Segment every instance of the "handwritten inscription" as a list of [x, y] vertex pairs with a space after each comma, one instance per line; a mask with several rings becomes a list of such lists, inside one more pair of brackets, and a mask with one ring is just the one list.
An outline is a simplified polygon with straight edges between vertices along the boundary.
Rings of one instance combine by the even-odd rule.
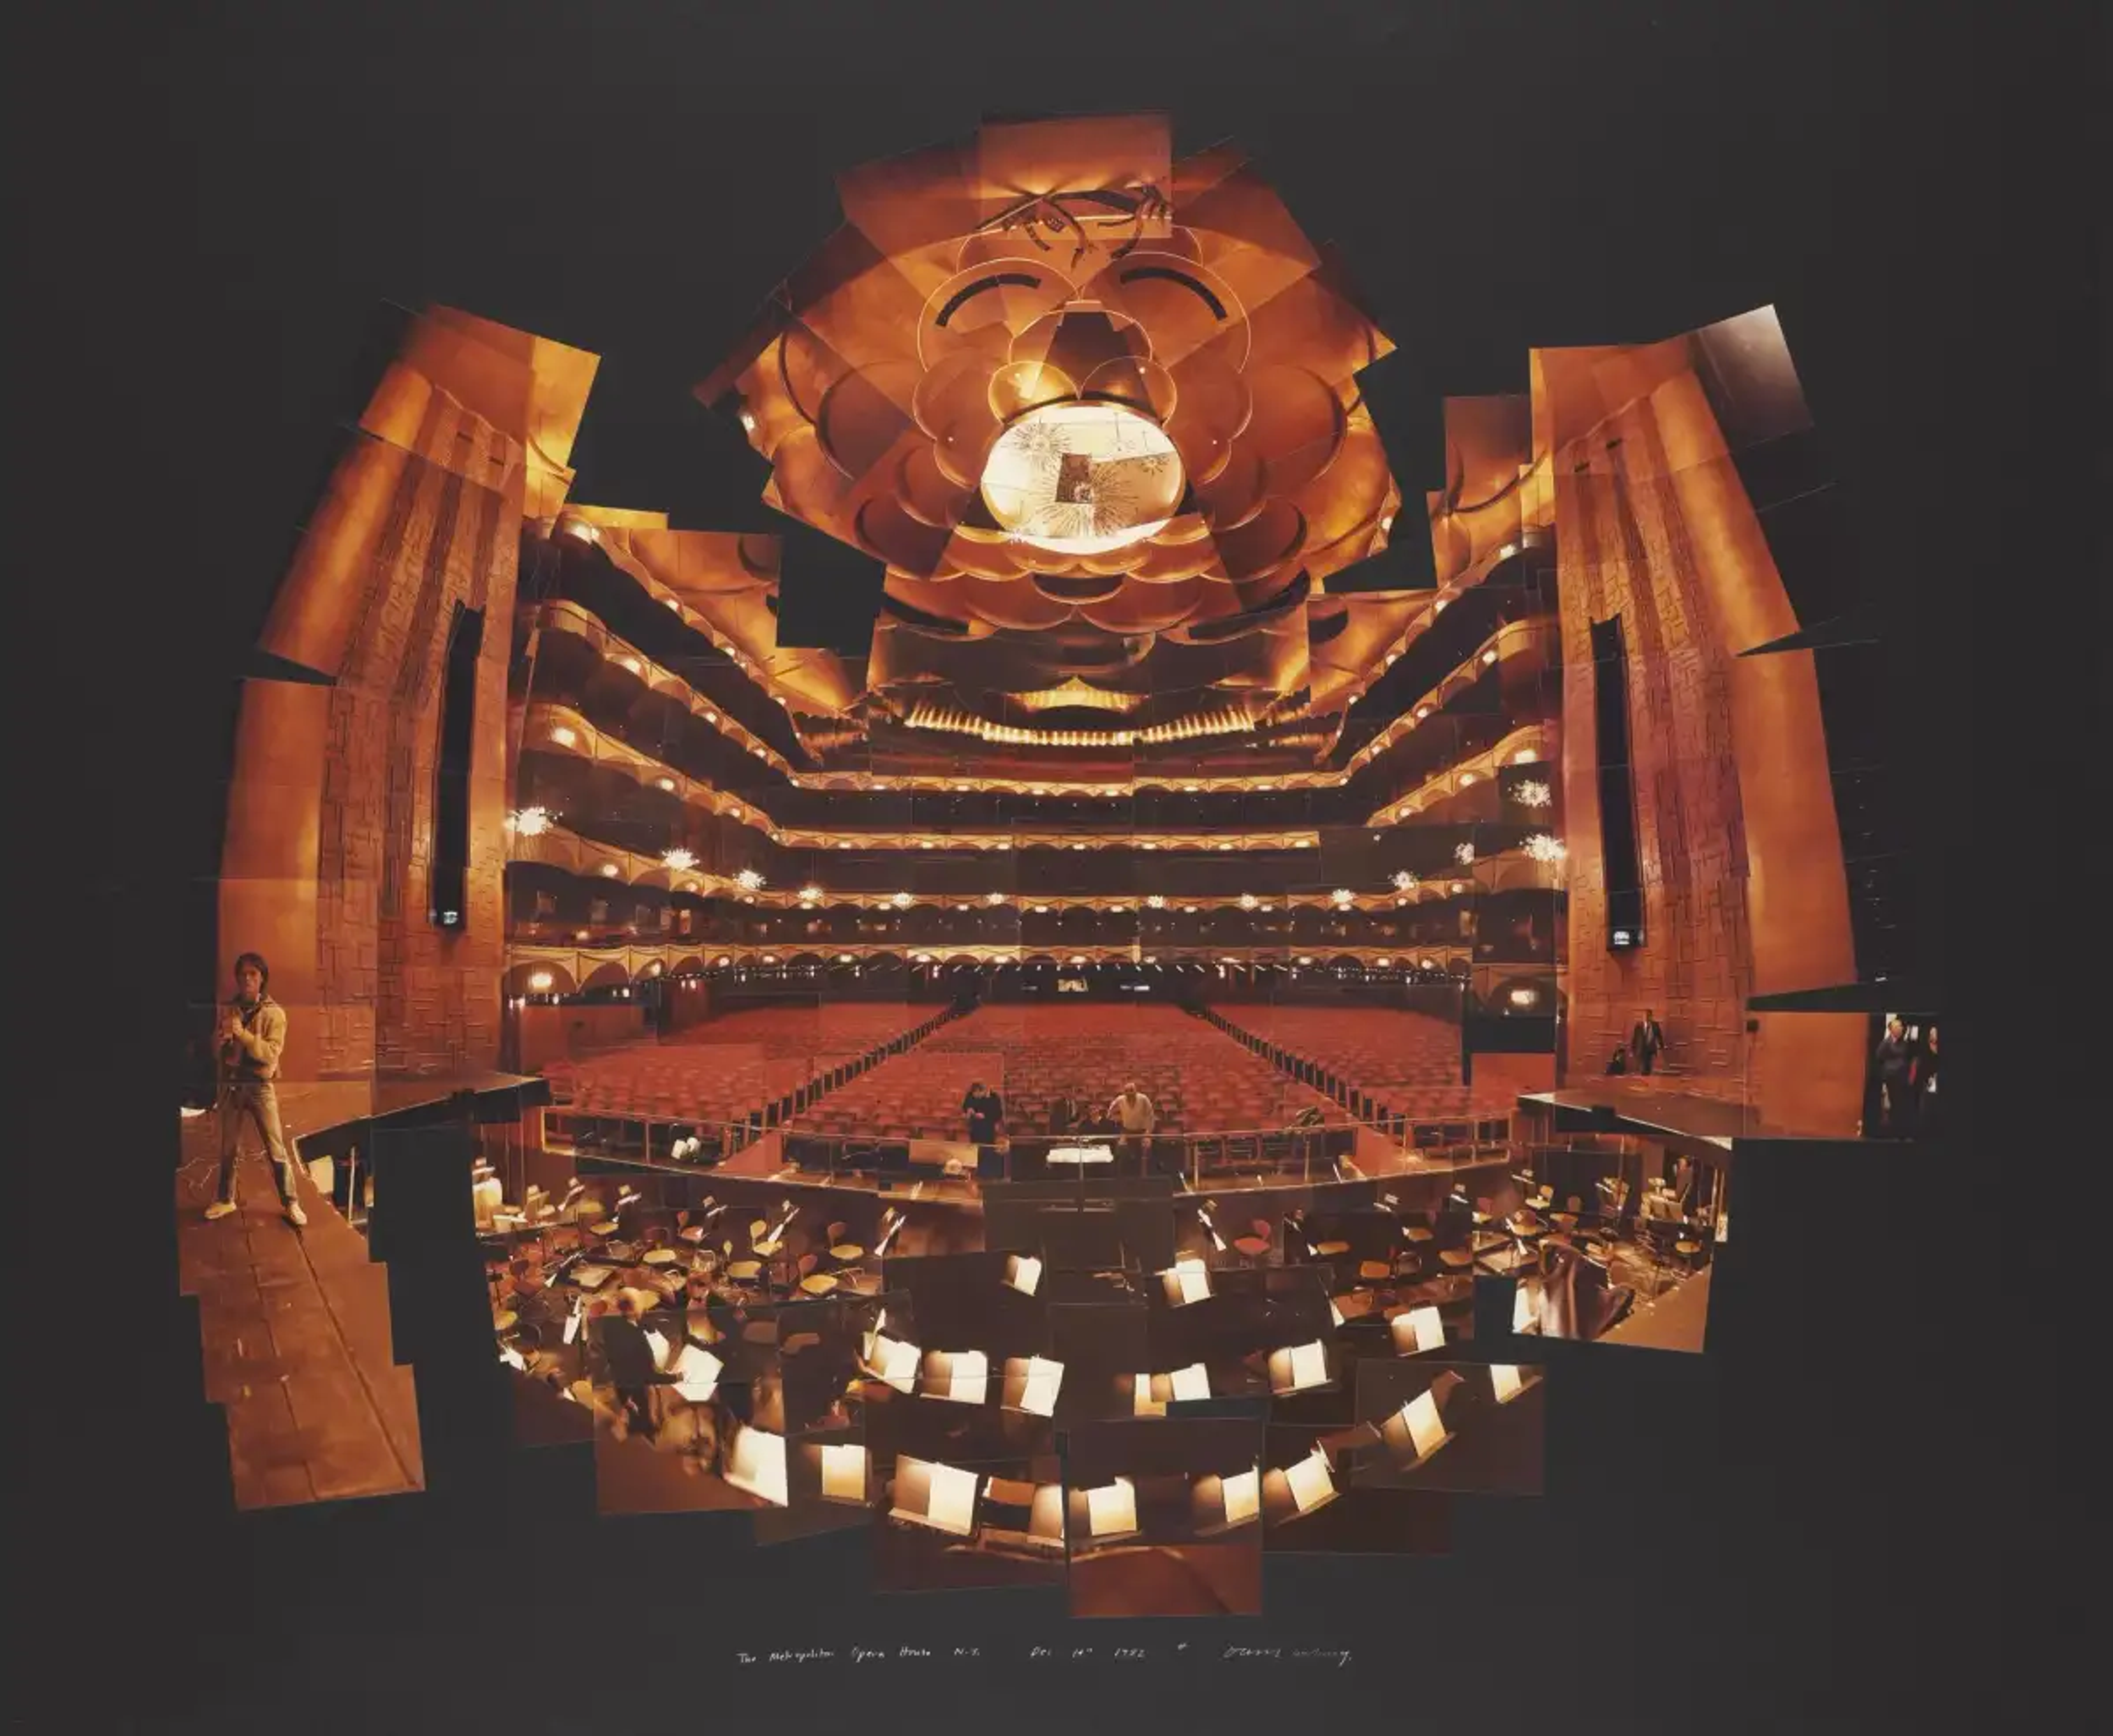
[[[1198, 1664], [1283, 1665], [1346, 1668], [1353, 1656], [1349, 1648], [1318, 1647], [1192, 1646], [1184, 1641], [1169, 1647], [1098, 1647], [1088, 1645], [1029, 1645], [1024, 1648], [989, 1648], [993, 1660], [1022, 1659], [1031, 1663], [1104, 1660], [1117, 1663], [1169, 1660]], [[976, 1645], [805, 1647], [736, 1651], [733, 1656], [739, 1665], [838, 1664], [866, 1666], [892, 1662], [942, 1664], [983, 1659], [986, 1648]]]

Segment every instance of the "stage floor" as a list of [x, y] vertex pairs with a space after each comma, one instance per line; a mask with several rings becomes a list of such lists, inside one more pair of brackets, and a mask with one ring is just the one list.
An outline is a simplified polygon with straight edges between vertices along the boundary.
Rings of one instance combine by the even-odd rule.
[[308, 1227], [298, 1231], [285, 1221], [253, 1131], [245, 1135], [236, 1214], [210, 1223], [201, 1216], [217, 1181], [218, 1131], [211, 1114], [185, 1118], [175, 1199], [181, 1292], [199, 1300], [205, 1396], [226, 1410], [235, 1503], [241, 1510], [418, 1491], [424, 1482], [412, 1371], [394, 1364], [386, 1270], [369, 1259], [366, 1242], [302, 1175], [299, 1183]]
[[1741, 1103], [1677, 1090], [1641, 1078], [1611, 1077], [1583, 1086], [1567, 1086], [1550, 1091], [1521, 1094], [1516, 1101], [1522, 1110], [1609, 1111], [1626, 1124], [1622, 1131], [1700, 1140], [1728, 1149], [1740, 1139], [1773, 1140], [1828, 1137], [1784, 1128], [1768, 1123], [1755, 1111]]

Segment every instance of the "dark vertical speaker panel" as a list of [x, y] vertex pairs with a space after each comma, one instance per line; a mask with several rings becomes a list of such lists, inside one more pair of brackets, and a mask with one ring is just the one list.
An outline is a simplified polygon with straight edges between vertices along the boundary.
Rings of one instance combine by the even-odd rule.
[[1629, 683], [1625, 637], [1618, 615], [1591, 626], [1601, 849], [1607, 892], [1607, 944], [1611, 950], [1629, 951], [1642, 946], [1645, 939], [1636, 820], [1628, 697]]
[[476, 684], [484, 624], [484, 611], [455, 604], [444, 671], [439, 750], [437, 762], [429, 921], [441, 929], [460, 933], [467, 924], [467, 884], [469, 856], [469, 787], [474, 741]]

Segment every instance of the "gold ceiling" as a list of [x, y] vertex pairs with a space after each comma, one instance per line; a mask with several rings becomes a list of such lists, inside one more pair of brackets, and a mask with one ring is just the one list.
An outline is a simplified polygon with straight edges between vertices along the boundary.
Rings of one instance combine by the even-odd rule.
[[[1383, 549], [1401, 497], [1356, 376], [1392, 347], [1251, 164], [1222, 147], [1175, 162], [1165, 118], [1141, 116], [986, 125], [974, 139], [867, 165], [838, 182], [846, 224], [779, 289], [756, 329], [696, 391], [708, 404], [733, 398], [752, 443], [771, 463], [769, 504], [885, 562], [891, 610], [877, 633], [868, 683], [879, 691], [951, 685], [973, 710], [961, 666], [971, 640], [979, 694], [1045, 696], [1081, 685], [1152, 701], [1156, 720], [1225, 706], [1242, 691], [1300, 694], [1315, 712], [1355, 684], [1337, 652], [1317, 669], [1309, 654], [1305, 614], [1334, 574]], [[1331, 610], [1390, 612], [1385, 637], [1400, 633], [1404, 599], [1333, 599]]]

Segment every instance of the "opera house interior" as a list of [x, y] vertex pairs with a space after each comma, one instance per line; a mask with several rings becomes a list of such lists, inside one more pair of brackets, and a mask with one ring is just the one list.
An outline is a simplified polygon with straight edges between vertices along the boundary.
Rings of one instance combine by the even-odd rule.
[[[1784, 1143], [1908, 1138], [1937, 1125], [1937, 1012], [1836, 992], [1870, 980], [1845, 724], [1795, 583], [1800, 505], [1825, 488], [1790, 346], [1767, 307], [1650, 341], [1532, 350], [1527, 392], [1448, 398], [1428, 460], [1353, 277], [1234, 146], [1176, 158], [1165, 120], [1144, 116], [1008, 123], [841, 175], [842, 222], [693, 389], [748, 438], [776, 533], [678, 528], [650, 505], [577, 499], [572, 466], [598, 358], [443, 305], [406, 318], [277, 592], [240, 701], [217, 897], [217, 984], [195, 1021], [212, 1081], [186, 1109], [178, 1232], [244, 1507], [391, 1493], [463, 1475], [463, 1438], [591, 1453], [604, 1512], [749, 1511], [760, 1542], [863, 1527], [881, 1588], [1058, 1583], [1078, 1614], [1257, 1610], [1271, 1551], [1445, 1550], [1456, 1501], [1538, 1492], [1545, 1391], [1595, 1355], [1706, 1350], [1713, 1288], [1743, 1281], [1731, 1217]], [[268, 1270], [294, 1323], [247, 1333]]]

